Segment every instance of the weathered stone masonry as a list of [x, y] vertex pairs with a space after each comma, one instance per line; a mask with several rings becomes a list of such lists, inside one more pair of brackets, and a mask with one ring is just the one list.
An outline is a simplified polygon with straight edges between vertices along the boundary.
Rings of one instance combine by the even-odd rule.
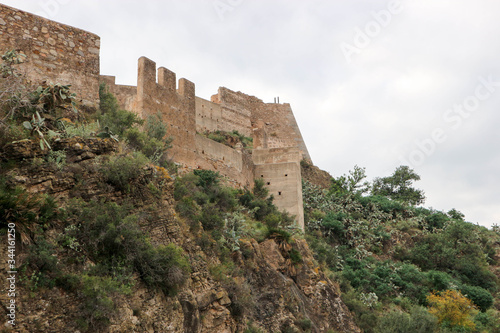
[[21, 66], [21, 70], [25, 72], [32, 81], [38, 83], [45, 80], [52, 83], [72, 84], [74, 91], [78, 91], [78, 96], [84, 105], [96, 107], [98, 99], [100, 39], [97, 35], [34, 15], [0, 4], [0, 42], [2, 54], [7, 50], [16, 50], [25, 55], [25, 61]]
[[[209, 101], [195, 95], [195, 84], [183, 78], [177, 82], [175, 73], [163, 67], [157, 68], [156, 63], [144, 57], [139, 58], [137, 86], [116, 85], [114, 76], [99, 76], [99, 56], [100, 38], [93, 34], [5, 6], [0, 4], [0, 53], [14, 48], [27, 56], [23, 68], [33, 82], [47, 80], [53, 83], [72, 84], [83, 104], [96, 107], [98, 103], [98, 92], [99, 82], [105, 82], [111, 91], [117, 98], [122, 108], [135, 112], [142, 117], [159, 113], [168, 125], [168, 132], [174, 139], [170, 153], [173, 160], [187, 169], [205, 169], [217, 171], [230, 180], [237, 187], [251, 186], [256, 178], [262, 178], [275, 199], [276, 206], [294, 215], [299, 226], [304, 228], [300, 163], [301, 159], [311, 160], [289, 104], [266, 103], [255, 97], [221, 87]], [[198, 134], [203, 131], [235, 131], [253, 138], [254, 150], [248, 152], [223, 145]]]

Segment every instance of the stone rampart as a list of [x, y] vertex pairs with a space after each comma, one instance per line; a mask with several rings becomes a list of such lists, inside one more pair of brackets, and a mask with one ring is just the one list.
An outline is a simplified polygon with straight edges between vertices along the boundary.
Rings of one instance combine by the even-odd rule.
[[204, 99], [196, 97], [196, 128], [197, 132], [202, 133], [207, 131], [212, 132], [219, 130], [224, 130], [226, 127], [222, 117], [222, 110], [220, 105]]
[[158, 70], [158, 82], [156, 76], [157, 71], [155, 62], [145, 57], [141, 57], [139, 60], [137, 94], [136, 100], [137, 104], [136, 112], [144, 118], [150, 115], [161, 114], [163, 120], [168, 126], [168, 135], [173, 136], [172, 149], [168, 152], [172, 158], [188, 166], [195, 166], [196, 155], [195, 157], [196, 146], [195, 142], [196, 128], [195, 99], [195, 84], [183, 78], [179, 79], [179, 88], [176, 90], [176, 74], [161, 66]]
[[33, 84], [37, 85], [45, 81], [49, 83], [71, 84], [73, 92], [77, 92], [77, 99], [84, 105], [94, 107], [98, 106], [99, 65], [100, 37], [86, 31], [62, 24], [19, 10], [0, 4], [0, 53], [4, 53], [9, 50], [16, 50], [20, 53], [25, 55], [24, 63], [20, 65], [21, 71], [25, 73]]

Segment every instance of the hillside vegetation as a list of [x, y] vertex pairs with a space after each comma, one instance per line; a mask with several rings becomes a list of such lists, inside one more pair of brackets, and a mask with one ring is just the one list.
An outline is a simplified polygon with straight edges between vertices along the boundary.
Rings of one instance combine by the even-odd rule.
[[[419, 176], [407, 166], [398, 167], [392, 175], [366, 183], [364, 169], [357, 167], [347, 175], [332, 178], [304, 161], [303, 193], [306, 225], [305, 233], [295, 227], [293, 217], [277, 209], [263, 182], [257, 179], [252, 188], [237, 189], [226, 186], [226, 179], [215, 171], [199, 170], [180, 174], [168, 153], [172, 141], [159, 114], [141, 120], [133, 113], [120, 109], [115, 97], [101, 85], [99, 110], [85, 110], [77, 105], [71, 87], [48, 83], [34, 88], [15, 68], [22, 58], [14, 52], [6, 52], [0, 70], [0, 229], [3, 236], [15, 224], [16, 248], [10, 253], [5, 242], [0, 243], [0, 254], [4, 259], [14, 252], [17, 272], [17, 326], [1, 328], [3, 332], [248, 332], [500, 332], [500, 316], [498, 312], [498, 232], [466, 222], [459, 211], [442, 212], [421, 207], [425, 199], [424, 192], [413, 187]], [[252, 140], [237, 133], [204, 133], [209, 138], [230, 145], [251, 149]], [[1, 296], [0, 301], [6, 319], [8, 298]], [[6, 280], [8, 268], [0, 271], [0, 277]]]
[[375, 179], [372, 184], [365, 182], [365, 170], [356, 166], [349, 174], [332, 179], [331, 188], [325, 189], [304, 181], [303, 190], [306, 221], [306, 238], [321, 265], [331, 271], [333, 278], [340, 284], [343, 300], [355, 314], [358, 325], [366, 332], [500, 332], [500, 317], [498, 311], [498, 259], [497, 255], [499, 240], [498, 229], [489, 230], [484, 227], [466, 222], [463, 214], [454, 209], [448, 212], [443, 212], [418, 206], [425, 201], [424, 192], [414, 187], [413, 183], [421, 179], [413, 170], [405, 166], [398, 167], [391, 176]]

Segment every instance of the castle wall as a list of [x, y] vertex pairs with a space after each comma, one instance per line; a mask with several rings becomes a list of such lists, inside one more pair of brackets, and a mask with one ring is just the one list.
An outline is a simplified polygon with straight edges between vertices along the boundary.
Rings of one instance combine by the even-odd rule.
[[213, 132], [219, 130], [224, 130], [228, 131], [224, 127], [222, 115], [222, 110], [220, 105], [206, 100], [198, 97], [196, 97], [196, 128], [197, 132], [202, 133], [206, 131]]
[[[246, 100], [247, 95], [236, 93], [226, 88], [221, 87], [216, 95], [212, 96], [212, 102], [220, 105], [222, 116], [222, 122], [221, 129], [225, 131], [231, 132], [235, 130], [244, 135], [250, 137], [252, 134], [251, 116], [252, 110], [252, 103]], [[261, 101], [256, 98], [254, 96], [255, 101]]]
[[227, 178], [236, 187], [250, 187], [253, 182], [254, 177], [253, 162], [244, 152], [232, 148], [207, 138], [200, 135], [196, 135], [196, 142], [197, 158], [196, 163], [198, 168], [216, 171]]
[[196, 139], [196, 146], [197, 152], [202, 158], [211, 159], [220, 162], [224, 164], [230, 168], [234, 168], [237, 173], [242, 172], [242, 154], [235, 149], [207, 138], [197, 134]]
[[108, 76], [100, 75], [100, 83], [105, 83], [107, 88], [116, 98], [119, 104], [122, 109], [137, 112], [137, 86], [117, 85], [115, 82], [115, 76]]
[[235, 129], [248, 136], [252, 135], [252, 128], [260, 128], [259, 137], [254, 139], [257, 144], [253, 147], [268, 148], [300, 147], [301, 157], [310, 160], [310, 156], [292, 111], [290, 104], [266, 103], [256, 97], [247, 95], [240, 92], [235, 92], [223, 87], [220, 87], [217, 95], [212, 96], [212, 101], [221, 105], [223, 121], [223, 126]]
[[62, 24], [19, 10], [0, 4], [0, 54], [13, 49], [27, 56], [19, 67], [36, 86], [46, 79], [49, 83], [72, 84], [72, 91], [77, 92], [77, 99], [84, 105], [94, 107], [98, 106], [99, 65], [100, 37], [86, 31]]
[[252, 113], [252, 123], [256, 123], [260, 120], [265, 121], [265, 130], [267, 134], [267, 148], [273, 148], [298, 147], [301, 153], [301, 157], [311, 161], [310, 156], [292, 111], [290, 104], [266, 103], [261, 103]]
[[304, 226], [303, 204], [302, 197], [302, 182], [300, 165], [301, 153], [297, 148], [275, 148], [273, 149], [257, 149], [253, 151], [253, 159], [255, 166], [255, 178], [263, 179], [265, 184], [268, 189], [270, 194], [274, 196], [274, 203], [280, 210], [284, 210], [295, 216], [295, 220], [298, 226], [303, 230]]
[[172, 147], [169, 151], [169, 156], [174, 160], [188, 166], [196, 167], [195, 144], [196, 126], [195, 99], [195, 84], [183, 78], [179, 80], [179, 88], [176, 90], [176, 74], [163, 67], [158, 69], [158, 81], [156, 78], [157, 71], [155, 62], [145, 57], [139, 58], [138, 75], [137, 96], [136, 100], [137, 104], [136, 112], [143, 118], [160, 112], [164, 121], [168, 127], [168, 135], [173, 137]]

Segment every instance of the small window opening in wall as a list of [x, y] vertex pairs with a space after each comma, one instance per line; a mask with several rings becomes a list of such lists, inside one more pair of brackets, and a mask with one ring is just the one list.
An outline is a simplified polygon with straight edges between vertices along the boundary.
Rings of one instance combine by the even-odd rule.
[[204, 150], [202, 150], [202, 154], [205, 154]]
[[282, 192], [280, 191], [279, 190], [278, 195], [280, 195], [281, 197]]
[[262, 174], [261, 177], [264, 177]]
[[287, 175], [289, 174], [285, 174], [285, 177], [289, 176]]
[[270, 185], [270, 182], [267, 182], [267, 185]]

